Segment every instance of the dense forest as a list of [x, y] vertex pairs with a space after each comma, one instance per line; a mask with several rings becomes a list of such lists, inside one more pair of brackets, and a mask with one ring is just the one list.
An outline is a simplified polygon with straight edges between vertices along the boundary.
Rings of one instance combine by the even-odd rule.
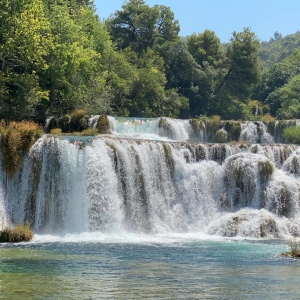
[[103, 21], [97, 16], [93, 1], [85, 0], [1, 0], [0, 5], [0, 119], [9, 120], [32, 120], [43, 123], [47, 116], [61, 116], [75, 110], [82, 109], [88, 114], [112, 114], [118, 116], [196, 118], [216, 115], [224, 119], [259, 120], [300, 118], [300, 32], [284, 37], [278, 32], [267, 42], [261, 42], [248, 27], [241, 32], [233, 32], [229, 43], [223, 44], [213, 31], [207, 30], [183, 38], [179, 36], [180, 26], [171, 9], [163, 5], [148, 6], [144, 0], [129, 0], [107, 20]]

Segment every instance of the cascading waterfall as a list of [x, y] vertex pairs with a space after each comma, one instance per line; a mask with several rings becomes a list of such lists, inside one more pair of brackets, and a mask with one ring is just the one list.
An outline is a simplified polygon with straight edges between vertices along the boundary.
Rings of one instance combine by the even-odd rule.
[[240, 141], [247, 141], [253, 143], [268, 143], [266, 144], [274, 143], [274, 140], [272, 136], [268, 133], [266, 125], [262, 122], [244, 122], [242, 125], [242, 131], [240, 137]]
[[150, 139], [157, 136], [158, 135], [159, 125], [160, 119], [158, 118], [149, 119], [141, 118], [123, 118], [121, 117], [117, 118], [109, 116], [108, 115], [108, 119], [110, 124], [111, 131], [116, 135], [133, 135], [137, 137], [142, 134], [144, 138], [146, 137]]
[[[246, 143], [224, 144], [188, 143], [192, 128], [191, 122], [165, 118], [149, 119], [108, 118], [113, 134], [88, 138], [63, 139], [45, 135], [34, 144], [29, 153], [23, 160], [20, 170], [12, 177], [6, 176], [0, 158], [0, 229], [8, 220], [14, 224], [30, 221], [37, 233], [62, 234], [68, 233], [125, 231], [140, 233], [199, 232], [224, 236], [263, 237], [287, 237], [300, 235], [299, 181], [300, 171], [300, 148], [295, 145], [284, 145], [272, 144], [264, 124], [247, 123], [242, 129], [240, 137], [253, 141], [252, 145]], [[82, 139], [84, 146], [80, 147], [73, 140]]]
[[88, 121], [88, 124], [89, 128], [96, 128], [98, 121], [100, 116], [98, 115], [94, 115], [90, 117]]

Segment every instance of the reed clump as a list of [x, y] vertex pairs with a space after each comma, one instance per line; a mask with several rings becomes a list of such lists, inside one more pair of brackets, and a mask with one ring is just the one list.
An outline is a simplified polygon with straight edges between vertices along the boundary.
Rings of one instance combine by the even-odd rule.
[[22, 226], [19, 222], [14, 228], [10, 228], [8, 227], [0, 231], [0, 243], [8, 243], [27, 242], [33, 239], [34, 233], [30, 227], [30, 224], [28, 223]]
[[1, 147], [3, 155], [4, 163], [4, 167], [7, 174], [11, 176], [17, 171], [21, 164], [22, 158], [23, 155], [28, 153], [29, 149], [37, 139], [41, 137], [44, 132], [42, 127], [34, 122], [28, 121], [24, 121], [20, 122], [12, 122], [7, 125], [1, 123], [0, 127], [1, 143]]

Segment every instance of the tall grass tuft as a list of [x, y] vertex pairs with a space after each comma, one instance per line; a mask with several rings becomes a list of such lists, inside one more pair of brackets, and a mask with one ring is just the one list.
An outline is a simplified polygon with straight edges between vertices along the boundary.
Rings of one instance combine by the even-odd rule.
[[1, 141], [1, 147], [3, 155], [4, 161], [4, 167], [7, 174], [11, 176], [16, 172], [21, 164], [22, 158], [23, 155], [28, 153], [29, 150], [32, 145], [43, 133], [43, 128], [39, 125], [33, 122], [27, 121], [20, 122], [12, 122], [8, 125], [1, 123], [0, 127]]
[[57, 135], [61, 135], [62, 133], [62, 129], [60, 128], [54, 128], [50, 130], [50, 134]]
[[13, 228], [6, 228], [1, 231], [0, 232], [0, 243], [8, 243], [25, 242], [32, 240], [34, 234], [35, 233], [31, 230], [29, 222], [25, 225], [18, 224]]

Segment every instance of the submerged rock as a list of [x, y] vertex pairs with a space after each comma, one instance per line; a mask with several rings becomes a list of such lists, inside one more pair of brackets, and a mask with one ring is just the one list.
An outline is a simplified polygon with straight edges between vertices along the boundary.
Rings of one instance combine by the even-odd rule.
[[216, 133], [214, 137], [214, 142], [219, 143], [226, 143], [228, 139], [228, 135], [227, 131], [223, 129], [219, 129]]
[[100, 115], [97, 123], [96, 127], [99, 131], [100, 134], [110, 134], [111, 132], [111, 130], [109, 120], [107, 116], [105, 115]]
[[209, 226], [208, 233], [225, 237], [240, 237], [263, 238], [278, 238], [282, 235], [280, 231], [279, 227], [272, 214], [265, 210], [264, 209], [260, 210], [243, 209], [239, 211], [222, 217]]
[[225, 189], [225, 195], [223, 195], [221, 204], [224, 209], [232, 209], [235, 207], [249, 206], [262, 209], [263, 205], [261, 197], [261, 192], [267, 182], [271, 179], [274, 169], [272, 162], [264, 155], [249, 153], [241, 153], [230, 156], [225, 163], [225, 175], [224, 179]]

